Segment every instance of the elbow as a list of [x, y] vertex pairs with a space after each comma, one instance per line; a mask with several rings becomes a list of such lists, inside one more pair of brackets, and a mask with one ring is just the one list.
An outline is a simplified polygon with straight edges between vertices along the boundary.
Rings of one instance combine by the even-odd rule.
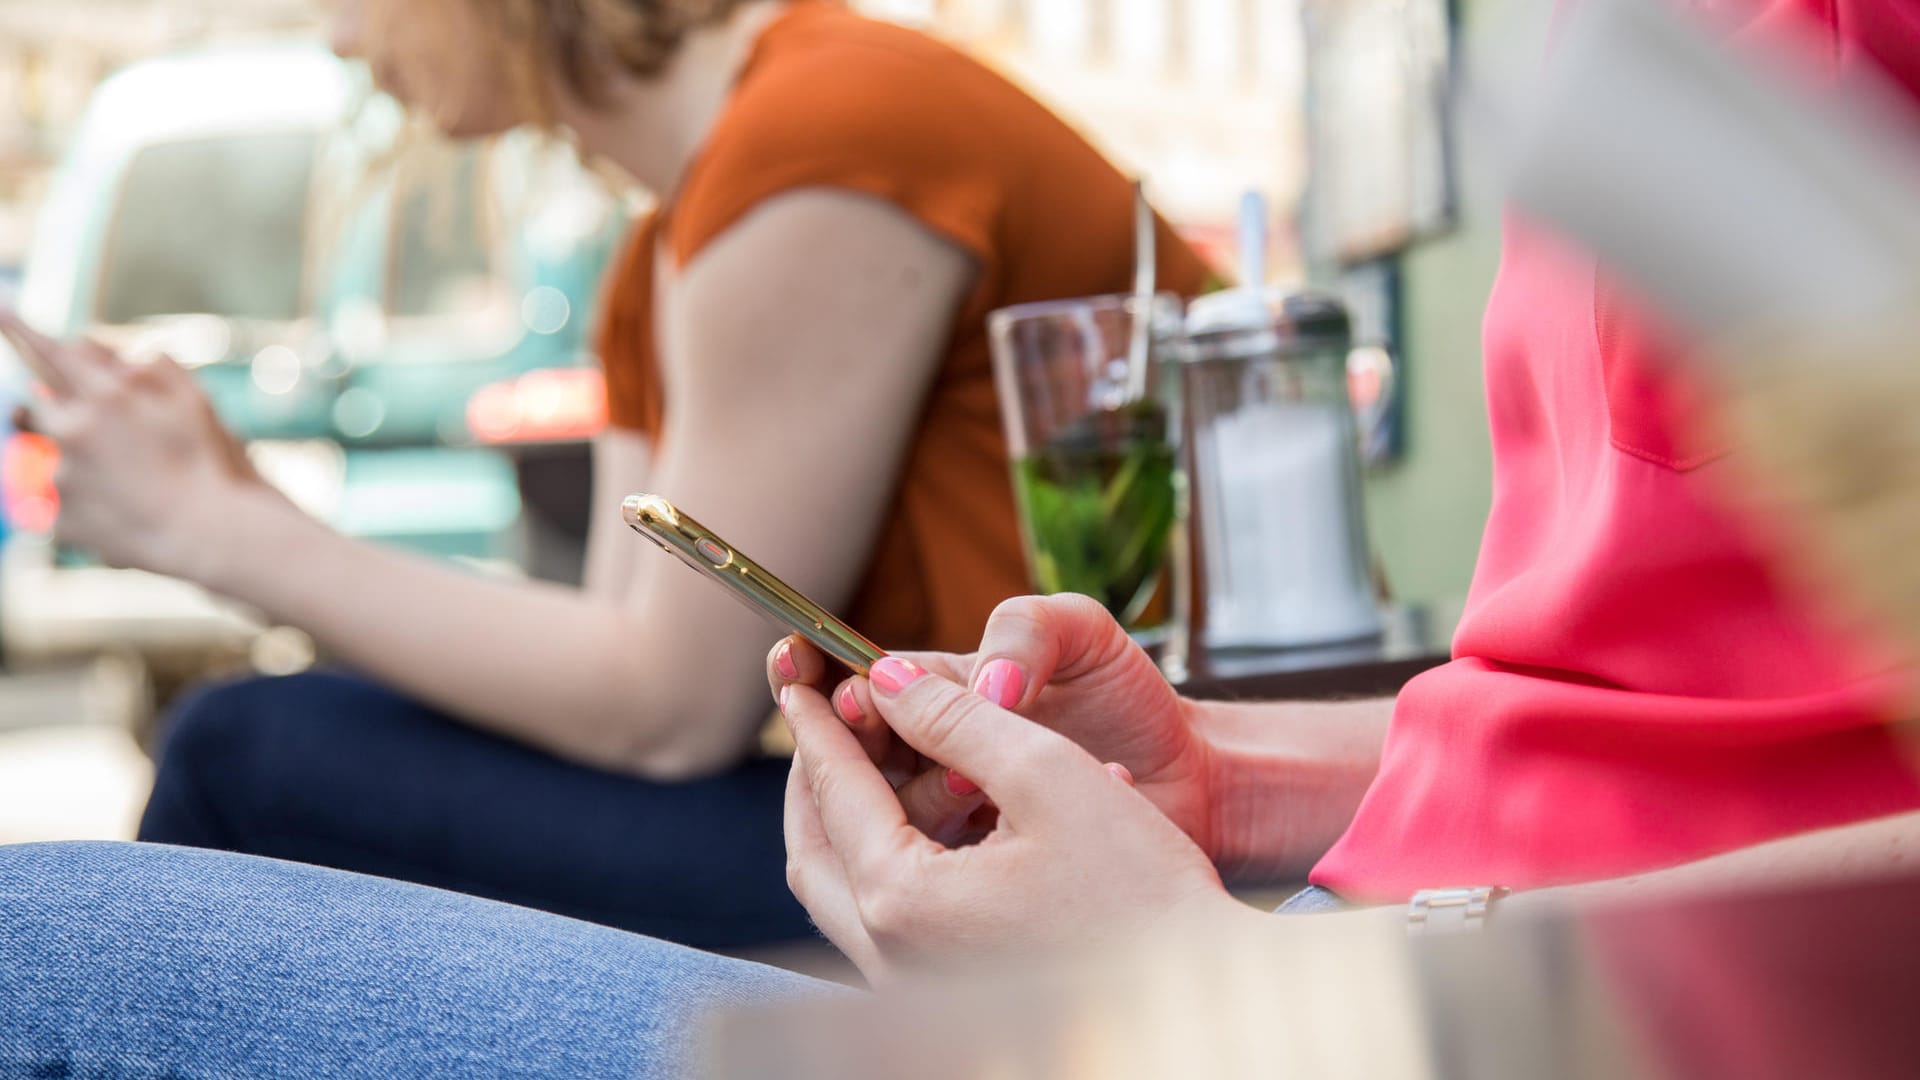
[[684, 783], [705, 779], [730, 770], [745, 757], [745, 749], [741, 747], [724, 748], [681, 744], [677, 740], [630, 750], [624, 757], [623, 766], [626, 771], [643, 779], [658, 783]]
[[[597, 767], [659, 783], [683, 783], [713, 777], [737, 767], [756, 746], [756, 736], [765, 717], [765, 689], [752, 670], [737, 679], [718, 678], [711, 680], [662, 678], [655, 667], [636, 667], [627, 648], [607, 651], [601, 690], [587, 705], [592, 718], [585, 726], [585, 756]], [[634, 633], [610, 634], [613, 640], [632, 641]]]
[[651, 730], [636, 730], [630, 716], [615, 718], [596, 758], [596, 765], [658, 783], [685, 783], [713, 777], [736, 767], [752, 749], [752, 741], [719, 729], [727, 725], [711, 724], [684, 724]]

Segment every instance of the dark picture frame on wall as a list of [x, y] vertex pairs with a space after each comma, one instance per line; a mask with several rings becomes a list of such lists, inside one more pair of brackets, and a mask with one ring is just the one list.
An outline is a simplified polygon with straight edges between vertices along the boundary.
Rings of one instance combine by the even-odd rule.
[[1457, 29], [1453, 0], [1304, 0], [1308, 182], [1303, 208], [1303, 234], [1312, 262], [1348, 267], [1397, 253], [1418, 241], [1451, 230], [1457, 218], [1454, 149], [1449, 108]]
[[1349, 388], [1359, 428], [1361, 458], [1368, 467], [1397, 461], [1405, 453], [1405, 355], [1400, 346], [1402, 338], [1402, 297], [1399, 259], [1391, 255], [1346, 267], [1337, 277], [1337, 290], [1349, 312], [1352, 342], [1347, 365]]

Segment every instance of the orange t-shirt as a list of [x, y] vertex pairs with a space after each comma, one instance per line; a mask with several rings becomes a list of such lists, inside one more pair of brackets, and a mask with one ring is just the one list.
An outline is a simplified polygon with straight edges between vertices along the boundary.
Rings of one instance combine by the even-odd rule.
[[[1031, 590], [1019, 538], [1007, 456], [991, 371], [985, 316], [996, 308], [1030, 301], [1126, 291], [1131, 285], [1131, 183], [1066, 124], [986, 66], [922, 34], [860, 17], [833, 3], [798, 0], [763, 30], [728, 102], [669, 205], [637, 228], [610, 282], [601, 342], [611, 424], [657, 438], [672, 397], [656, 368], [653, 266], [657, 244], [681, 267], [762, 201], [799, 188], [835, 188], [883, 198], [973, 257], [978, 274], [959, 311], [888, 510], [847, 617], [887, 649], [971, 650], [996, 602]], [[1208, 274], [1201, 260], [1162, 223], [1158, 275], [1164, 288], [1190, 295], [1201, 289]]]

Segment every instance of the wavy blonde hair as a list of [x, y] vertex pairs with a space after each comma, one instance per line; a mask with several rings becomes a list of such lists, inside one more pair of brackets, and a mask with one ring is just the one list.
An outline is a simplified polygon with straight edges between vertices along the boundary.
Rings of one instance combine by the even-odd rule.
[[[395, 45], [456, 50], [460, 55], [450, 58], [466, 78], [453, 80], [457, 85], [472, 85], [468, 80], [497, 76], [503, 80], [511, 103], [527, 120], [545, 126], [553, 117], [551, 90], [557, 82], [582, 101], [593, 104], [604, 101], [609, 80], [618, 75], [653, 77], [666, 68], [690, 31], [723, 21], [748, 0], [373, 0], [372, 38]], [[455, 25], [471, 32], [467, 42], [452, 41], [439, 30]]]

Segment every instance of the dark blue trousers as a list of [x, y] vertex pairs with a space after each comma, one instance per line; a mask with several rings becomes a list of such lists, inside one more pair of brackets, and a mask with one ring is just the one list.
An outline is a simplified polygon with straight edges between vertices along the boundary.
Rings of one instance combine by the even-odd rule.
[[479, 731], [363, 678], [333, 672], [223, 684], [198, 693], [176, 709], [163, 736], [155, 789], [141, 825], [140, 839], [262, 855], [383, 876], [528, 906], [697, 947], [724, 949], [805, 937], [811, 925], [785, 884], [781, 817], [787, 762], [756, 758], [721, 776], [688, 783], [658, 783], [569, 763], [522, 744]]

